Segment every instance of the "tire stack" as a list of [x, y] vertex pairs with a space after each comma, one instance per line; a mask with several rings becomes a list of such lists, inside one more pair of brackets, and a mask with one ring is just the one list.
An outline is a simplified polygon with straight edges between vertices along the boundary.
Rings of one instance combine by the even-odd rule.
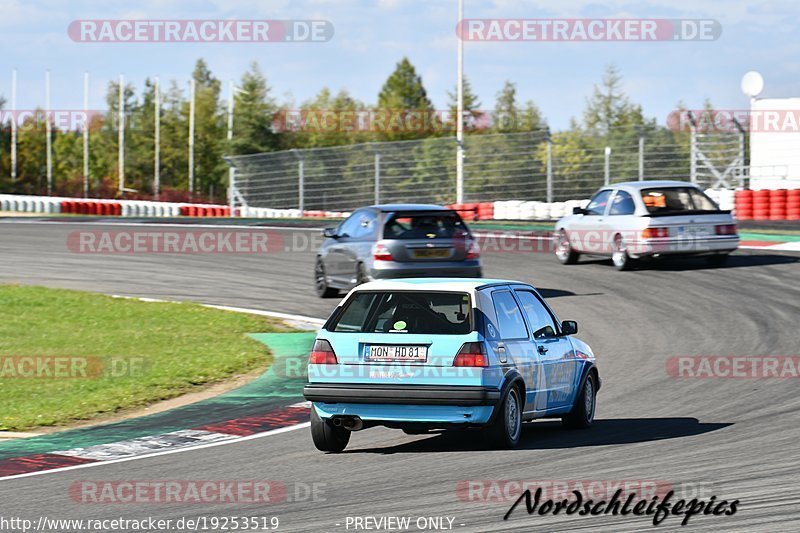
[[786, 220], [787, 212], [787, 190], [783, 189], [769, 191], [769, 220]]
[[758, 190], [753, 192], [753, 219], [759, 221], [765, 221], [770, 219], [770, 190]]
[[754, 217], [754, 191], [750, 190], [737, 190], [735, 194], [735, 215], [737, 220], [752, 220]]
[[477, 215], [479, 220], [490, 220], [494, 219], [494, 202], [483, 202], [478, 204], [477, 205]]
[[735, 192], [735, 215], [738, 220], [777, 221], [788, 220], [795, 221], [800, 220], [800, 189], [789, 190], [785, 189], [778, 189], [774, 190], [740, 190]]
[[800, 189], [794, 189], [787, 192], [786, 216], [786, 220], [790, 220], [795, 221], [800, 220]]

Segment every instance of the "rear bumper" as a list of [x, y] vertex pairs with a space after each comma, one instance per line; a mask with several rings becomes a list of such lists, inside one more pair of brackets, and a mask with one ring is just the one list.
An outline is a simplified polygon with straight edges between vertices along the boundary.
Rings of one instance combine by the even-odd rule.
[[727, 253], [735, 251], [739, 247], [740, 240], [738, 236], [731, 236], [727, 237], [713, 237], [694, 239], [676, 239], [672, 238], [654, 239], [629, 243], [629, 252], [638, 257], [643, 257], [655, 255], [691, 255], [721, 253]]
[[411, 386], [359, 384], [307, 384], [302, 391], [306, 400], [313, 402], [328, 403], [414, 405], [471, 406], [494, 406], [500, 401], [500, 390], [495, 388], [475, 386]]

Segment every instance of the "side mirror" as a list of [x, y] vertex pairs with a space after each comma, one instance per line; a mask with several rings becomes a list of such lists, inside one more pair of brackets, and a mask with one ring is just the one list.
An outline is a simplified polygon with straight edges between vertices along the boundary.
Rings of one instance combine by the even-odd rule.
[[563, 321], [561, 325], [562, 335], [566, 336], [569, 335], [574, 335], [578, 333], [578, 322], [570, 320], [565, 320], [567, 321]]
[[337, 232], [336, 228], [325, 228], [323, 231], [323, 236], [326, 238], [336, 239], [340, 236], [337, 233]]
[[586, 210], [580, 207], [574, 207], [572, 213], [575, 215], [581, 215], [586, 214]]

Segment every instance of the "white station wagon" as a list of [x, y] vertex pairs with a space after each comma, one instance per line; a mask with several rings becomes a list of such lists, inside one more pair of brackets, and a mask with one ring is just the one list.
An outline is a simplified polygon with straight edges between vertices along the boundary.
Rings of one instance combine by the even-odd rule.
[[558, 220], [555, 230], [555, 254], [562, 264], [575, 264], [582, 254], [604, 256], [610, 256], [617, 270], [628, 270], [641, 258], [675, 255], [705, 255], [712, 264], [724, 264], [729, 254], [737, 249], [740, 242], [736, 225], [730, 211], [724, 211], [698, 187], [690, 183], [675, 181], [639, 181], [614, 184], [600, 189], [591, 199], [586, 208], [575, 208], [572, 214]]

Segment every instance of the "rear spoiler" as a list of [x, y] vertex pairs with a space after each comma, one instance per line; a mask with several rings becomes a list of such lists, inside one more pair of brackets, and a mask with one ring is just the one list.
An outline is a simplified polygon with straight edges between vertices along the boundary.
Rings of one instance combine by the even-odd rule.
[[668, 211], [661, 213], [647, 213], [641, 216], [647, 217], [656, 218], [662, 217], [685, 216], [712, 215], [720, 215], [731, 214], [732, 210], [685, 210], [683, 211]]

